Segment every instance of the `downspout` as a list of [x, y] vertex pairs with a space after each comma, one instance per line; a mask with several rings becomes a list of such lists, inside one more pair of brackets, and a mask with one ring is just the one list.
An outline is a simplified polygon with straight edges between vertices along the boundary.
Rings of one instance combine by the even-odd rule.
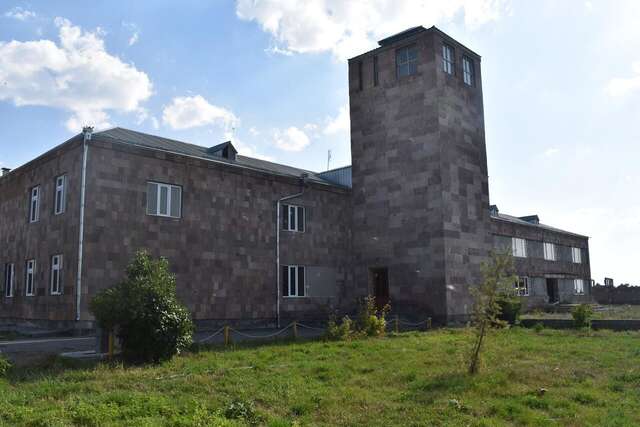
[[283, 197], [277, 200], [276, 207], [277, 212], [276, 219], [276, 274], [277, 278], [276, 283], [276, 308], [277, 328], [281, 328], [280, 315], [280, 281], [281, 283], [280, 274], [281, 270], [280, 265], [280, 241], [281, 207], [281, 202], [299, 197], [301, 197], [304, 193], [304, 187], [307, 176], [308, 175], [304, 174], [300, 176], [301, 182], [301, 192]]
[[83, 133], [83, 155], [81, 181], [80, 204], [79, 233], [78, 256], [78, 262], [76, 286], [76, 321], [80, 321], [81, 317], [81, 288], [82, 278], [83, 256], [84, 224], [85, 203], [86, 181], [87, 162], [88, 154], [88, 143], [91, 139], [93, 130], [93, 127], [84, 127], [82, 131]]

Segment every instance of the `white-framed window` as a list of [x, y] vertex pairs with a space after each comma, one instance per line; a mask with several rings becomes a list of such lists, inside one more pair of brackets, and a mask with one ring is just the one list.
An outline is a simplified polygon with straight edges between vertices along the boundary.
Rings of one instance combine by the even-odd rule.
[[446, 44], [443, 44], [442, 47], [443, 71], [448, 74], [452, 75], [454, 71], [454, 49], [450, 46]]
[[56, 177], [55, 182], [54, 210], [54, 215], [59, 215], [65, 212], [66, 204], [66, 174], [61, 176]]
[[51, 295], [60, 295], [62, 292], [62, 279], [63, 259], [63, 255], [54, 255], [51, 259], [51, 275], [50, 282], [51, 287], [50, 289]]
[[556, 249], [555, 244], [547, 242], [543, 242], [544, 252], [544, 259], [550, 261], [556, 261]]
[[29, 218], [29, 222], [33, 223], [39, 221], [40, 190], [40, 186], [34, 186], [30, 191], [30, 197]]
[[5, 297], [9, 298], [13, 297], [14, 293], [15, 277], [15, 267], [13, 263], [6, 263], [4, 270], [4, 281]]
[[397, 49], [396, 53], [396, 57], [397, 77], [402, 77], [417, 74], [417, 49], [416, 45], [412, 45]]
[[147, 214], [150, 215], [177, 218], [181, 218], [182, 200], [182, 188], [179, 186], [154, 182], [147, 182]]
[[306, 224], [305, 223], [305, 208], [301, 206], [283, 204], [282, 207], [282, 227], [284, 231], [291, 231], [304, 232]]
[[516, 295], [521, 296], [529, 296], [529, 278], [527, 277], [518, 277], [514, 285], [514, 288]]
[[574, 293], [578, 295], [580, 295], [584, 294], [584, 280], [582, 279], [574, 279]]
[[572, 262], [574, 263], [578, 263], [578, 264], [582, 262], [581, 257], [581, 249], [579, 248], [573, 247], [571, 248], [572, 252]]
[[298, 265], [286, 265], [282, 267], [282, 291], [284, 297], [304, 297], [306, 294], [306, 280], [305, 267]]
[[463, 56], [462, 60], [463, 70], [463, 82], [469, 86], [475, 86], [475, 73], [473, 60], [467, 56]]
[[25, 296], [35, 296], [35, 284], [36, 264], [36, 260], [30, 259], [32, 260], [27, 260], [26, 264], [25, 273]]
[[517, 238], [513, 237], [512, 240], [512, 253], [514, 257], [520, 257], [525, 258], [527, 255], [527, 249], [526, 240], [521, 238]]

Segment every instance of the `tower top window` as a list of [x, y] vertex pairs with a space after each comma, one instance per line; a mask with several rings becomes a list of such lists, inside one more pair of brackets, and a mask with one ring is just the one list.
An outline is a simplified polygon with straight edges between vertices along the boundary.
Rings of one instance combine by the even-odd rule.
[[475, 82], [474, 69], [474, 64], [472, 60], [468, 57], [464, 56], [462, 60], [463, 68], [463, 82], [469, 86], [474, 86]]
[[401, 48], [396, 51], [396, 56], [397, 76], [402, 77], [411, 75], [415, 75], [417, 72], [417, 47], [414, 45]]
[[446, 44], [443, 44], [442, 49], [443, 67], [443, 71], [448, 74], [452, 75], [454, 70], [454, 51], [452, 47]]

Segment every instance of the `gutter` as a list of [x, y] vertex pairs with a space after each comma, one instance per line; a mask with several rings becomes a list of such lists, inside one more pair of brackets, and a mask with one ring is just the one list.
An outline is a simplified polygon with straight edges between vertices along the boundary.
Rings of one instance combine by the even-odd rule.
[[302, 190], [298, 193], [285, 196], [277, 200], [276, 207], [277, 214], [276, 215], [276, 312], [277, 328], [281, 328], [280, 315], [280, 284], [281, 280], [280, 275], [281, 270], [280, 267], [280, 235], [281, 213], [281, 202], [300, 197], [304, 194], [305, 190], [304, 186], [307, 178], [306, 174], [302, 174], [300, 178]]
[[86, 183], [87, 162], [88, 154], [88, 142], [91, 140], [93, 129], [92, 127], [83, 127], [83, 155], [81, 181], [80, 206], [79, 231], [78, 258], [78, 263], [76, 285], [76, 321], [80, 321], [81, 317], [81, 289], [82, 279], [83, 257], [84, 224], [85, 203]]

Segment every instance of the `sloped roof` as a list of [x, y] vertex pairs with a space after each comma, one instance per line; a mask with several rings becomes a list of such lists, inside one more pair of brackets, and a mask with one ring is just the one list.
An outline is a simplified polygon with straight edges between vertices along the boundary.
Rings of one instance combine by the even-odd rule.
[[226, 159], [215, 155], [211, 152], [210, 148], [131, 130], [119, 127], [94, 133], [92, 138], [103, 139], [107, 141], [133, 145], [150, 149], [168, 152], [213, 161], [231, 164], [236, 166], [268, 173], [299, 178], [306, 173], [308, 181], [334, 186], [343, 187], [322, 177], [317, 173], [302, 169], [245, 156], [237, 155], [235, 160]]
[[554, 232], [572, 235], [584, 238], [589, 238], [586, 236], [553, 227], [545, 224], [539, 223], [536, 224], [531, 222], [526, 221], [518, 217], [505, 214], [492, 212], [490, 217], [493, 219], [505, 221], [521, 225], [540, 228]]

